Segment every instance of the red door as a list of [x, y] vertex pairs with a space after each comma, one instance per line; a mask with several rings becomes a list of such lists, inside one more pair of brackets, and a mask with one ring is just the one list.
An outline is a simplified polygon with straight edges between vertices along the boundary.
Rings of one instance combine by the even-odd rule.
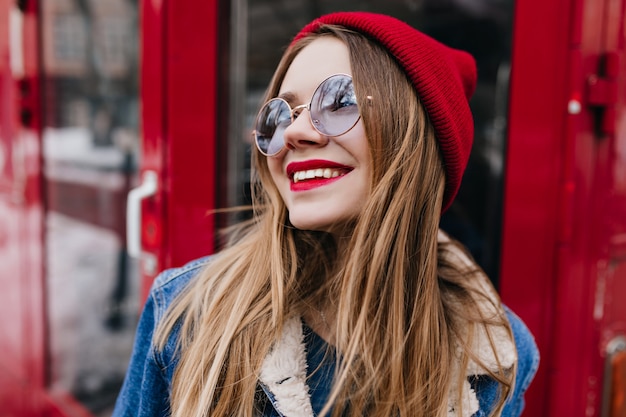
[[626, 334], [626, 309], [622, 298], [626, 292], [626, 171], [626, 137], [624, 43], [625, 2], [621, 0], [527, 1], [517, 3], [512, 74], [504, 218], [501, 289], [504, 300], [523, 316], [535, 335], [542, 355], [542, 365], [528, 395], [526, 415], [565, 416], [621, 416], [625, 414], [609, 414], [604, 401], [610, 402], [610, 387], [604, 367], [608, 348]]
[[[138, 317], [147, 289], [158, 271], [213, 251], [214, 217], [208, 212], [215, 207], [215, 172], [224, 164], [216, 162], [217, 45], [218, 22], [217, 1], [53, 0], [0, 1], [0, 265], [0, 417], [52, 416], [109, 416], [127, 367]], [[127, 231], [131, 238], [131, 249], [141, 252], [141, 262], [127, 256]], [[146, 173], [154, 173], [154, 191], [141, 187]], [[129, 190], [138, 188], [131, 202], [127, 205]]]

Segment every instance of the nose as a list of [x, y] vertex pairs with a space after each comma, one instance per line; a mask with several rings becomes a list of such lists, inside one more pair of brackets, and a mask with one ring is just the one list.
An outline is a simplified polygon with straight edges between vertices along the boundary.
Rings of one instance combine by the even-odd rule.
[[311, 121], [309, 110], [306, 108], [302, 108], [299, 112], [295, 112], [293, 122], [285, 129], [284, 134], [285, 145], [289, 150], [303, 149], [307, 147], [320, 147], [325, 146], [328, 142], [328, 137], [322, 134], [315, 129]]

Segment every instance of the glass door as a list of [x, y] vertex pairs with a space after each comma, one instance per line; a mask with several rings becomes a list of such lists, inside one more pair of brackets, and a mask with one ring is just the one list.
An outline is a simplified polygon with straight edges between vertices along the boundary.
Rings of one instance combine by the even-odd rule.
[[137, 181], [138, 150], [140, 145], [138, 79], [138, 0], [46, 0], [40, 2], [43, 117], [42, 124], [43, 180], [46, 206], [44, 234], [49, 362], [48, 381], [51, 396], [70, 396], [95, 415], [106, 415], [110, 412], [125, 373], [140, 307], [137, 265], [126, 254], [126, 230], [125, 226], [126, 196]]

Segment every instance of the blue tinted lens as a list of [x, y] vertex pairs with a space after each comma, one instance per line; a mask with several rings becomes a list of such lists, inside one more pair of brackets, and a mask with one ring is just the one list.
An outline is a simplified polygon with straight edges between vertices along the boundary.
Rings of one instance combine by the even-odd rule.
[[357, 122], [360, 116], [353, 84], [351, 76], [341, 74], [332, 76], [325, 80], [316, 90], [311, 101], [310, 112], [311, 119], [315, 128], [321, 133], [328, 136], [338, 136], [343, 134], [350, 130]]
[[256, 145], [262, 153], [269, 156], [277, 154], [284, 147], [284, 141], [283, 132], [289, 126], [291, 122], [289, 105], [282, 99], [276, 98], [267, 102], [261, 110], [257, 118], [255, 134]]

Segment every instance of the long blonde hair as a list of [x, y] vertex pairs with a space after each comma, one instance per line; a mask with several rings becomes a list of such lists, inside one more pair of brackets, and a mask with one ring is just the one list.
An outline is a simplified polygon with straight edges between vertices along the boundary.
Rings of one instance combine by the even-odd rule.
[[[297, 230], [289, 225], [287, 209], [270, 177], [265, 156], [253, 153], [253, 220], [238, 228], [237, 239], [222, 250], [172, 306], [160, 324], [155, 337], [156, 349], [163, 349], [174, 328], [180, 323], [180, 335], [177, 343], [180, 359], [172, 382], [171, 405], [172, 417], [253, 416], [260, 365], [288, 319], [301, 315], [305, 307], [324, 297], [336, 306], [336, 348], [341, 354], [329, 400], [337, 416], [347, 409], [350, 416], [399, 416], [426, 417], [447, 415], [448, 390], [463, 383], [468, 360], [477, 360], [471, 349], [471, 328], [501, 326], [511, 333], [503, 313], [489, 319], [482, 314], [479, 303], [498, 303], [497, 297], [480, 290], [470, 282], [482, 278], [480, 268], [449, 261], [453, 243], [438, 243], [438, 229], [446, 176], [432, 126], [406, 76], [384, 50], [361, 35], [339, 27], [325, 26], [317, 33], [301, 40], [286, 51], [267, 90], [266, 98], [274, 97], [293, 58], [317, 36], [336, 36], [349, 47], [354, 83], [373, 163], [371, 195], [354, 223], [347, 251], [339, 259], [333, 237], [325, 233]], [[495, 415], [500, 411], [515, 374], [502, 369], [488, 372], [501, 384], [501, 394]], [[460, 363], [461, 375], [453, 379], [453, 364]]]

